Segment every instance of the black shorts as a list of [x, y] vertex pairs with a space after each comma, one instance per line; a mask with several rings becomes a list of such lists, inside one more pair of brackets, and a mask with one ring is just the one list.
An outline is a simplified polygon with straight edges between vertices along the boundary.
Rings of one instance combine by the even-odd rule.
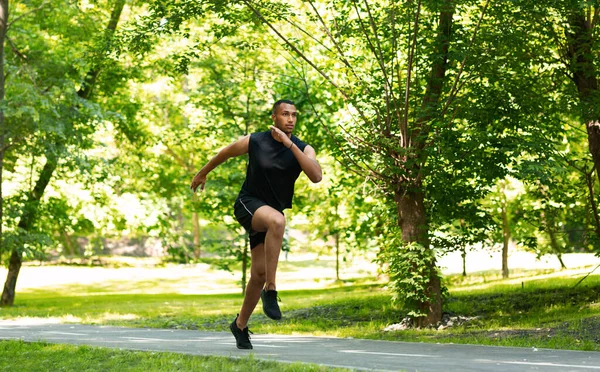
[[252, 218], [257, 209], [268, 204], [256, 198], [249, 196], [239, 196], [234, 203], [234, 213], [237, 220], [245, 229], [248, 232], [250, 240], [250, 248], [252, 249], [265, 241], [266, 232], [257, 232], [252, 229]]

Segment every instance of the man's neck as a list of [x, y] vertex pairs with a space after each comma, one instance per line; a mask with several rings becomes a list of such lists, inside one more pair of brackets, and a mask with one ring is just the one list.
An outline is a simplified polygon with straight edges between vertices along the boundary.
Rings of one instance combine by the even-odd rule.
[[[270, 133], [271, 137], [277, 141], [278, 142], [283, 142], [277, 138], [273, 133], [273, 131], [269, 131], [272, 133]], [[287, 135], [287, 137], [291, 139], [291, 135], [293, 134], [289, 133], [285, 133], [285, 132], [283, 133]]]

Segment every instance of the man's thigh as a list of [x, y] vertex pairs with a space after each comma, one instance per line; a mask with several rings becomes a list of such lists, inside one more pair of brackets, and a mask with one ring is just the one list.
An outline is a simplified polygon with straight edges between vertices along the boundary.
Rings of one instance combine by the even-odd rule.
[[252, 229], [259, 232], [265, 232], [273, 221], [277, 221], [281, 222], [285, 224], [285, 218], [283, 214], [279, 211], [269, 206], [265, 205], [257, 209], [254, 214], [252, 218]]

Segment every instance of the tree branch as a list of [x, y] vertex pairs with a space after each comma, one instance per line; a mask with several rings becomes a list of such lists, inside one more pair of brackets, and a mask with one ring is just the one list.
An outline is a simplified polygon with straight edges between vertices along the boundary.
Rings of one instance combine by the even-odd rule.
[[22, 53], [21, 53], [13, 42], [11, 38], [8, 37], [8, 35], [5, 35], [6, 39], [11, 47], [11, 48], [16, 55], [25, 61], [28, 61], [27, 56], [26, 56]]
[[448, 108], [451, 104], [458, 93], [460, 89], [457, 89], [457, 85], [460, 80], [463, 71], [468, 57], [468, 51], [472, 48], [484, 16], [490, 2], [490, 0], [487, 0], [481, 13], [468, 47], [466, 53], [452, 87], [450, 91], [448, 99], [441, 112], [440, 116], [443, 117]]
[[310, 33], [303, 29], [301, 26], [287, 18], [284, 20], [300, 31], [318, 44], [324, 48], [329, 52], [335, 55], [334, 51], [332, 50]]
[[20, 142], [21, 142], [26, 138], [22, 137], [16, 137], [18, 138], [14, 138], [10, 143], [6, 143], [0, 148], [0, 152], [3, 152], [9, 149], [14, 146], [15, 146]]
[[[376, 171], [363, 161], [365, 169], [353, 159], [346, 151], [341, 143], [336, 140], [335, 136], [324, 122], [315, 107], [310, 98], [307, 99], [307, 100], [322, 126], [327, 132], [336, 144], [338, 149], [342, 152], [342, 156], [353, 164], [357, 168], [347, 167], [353, 172], [362, 176], [363, 174], [359, 171], [367, 171], [373, 176], [381, 180], [387, 180], [391, 179]], [[307, 93], [309, 92], [308, 84], [305, 79], [305, 85]], [[310, 94], [307, 94], [307, 97], [310, 97]]]
[[[345, 100], [352, 103], [354, 100], [344, 89], [334, 82], [330, 76], [325, 73], [322, 69], [317, 66], [302, 52], [296, 47], [282, 34], [275, 28], [273, 24], [266, 19], [259, 10], [254, 7], [249, 0], [242, 0], [247, 7], [265, 24], [288, 46], [293, 50], [295, 54], [307, 63], [329, 83], [340, 92]], [[358, 105], [353, 105], [358, 112], [365, 124], [370, 122], [369, 121], [365, 114]]]
[[407, 149], [409, 145], [408, 124], [409, 104], [409, 99], [411, 79], [412, 69], [413, 65], [414, 53], [416, 47], [420, 13], [421, 7], [421, 0], [419, 0], [417, 8], [413, 30], [413, 39], [409, 47], [409, 56], [407, 70], [407, 75], [405, 92], [404, 109], [404, 119], [402, 123], [401, 130], [403, 141], [402, 146]]
[[364, 83], [362, 79], [358, 77], [357, 73], [355, 71], [352, 66], [346, 58], [339, 44], [327, 26], [322, 17], [314, 5], [313, 1], [309, 0], [309, 3], [315, 14], [318, 18], [322, 25], [325, 32], [335, 47], [342, 62], [352, 73], [356, 79], [362, 83]]
[[191, 164], [188, 164], [177, 154], [168, 146], [166, 146], [166, 148], [165, 152], [170, 155], [172, 156], [172, 157], [178, 164], [189, 172], [192, 173], [196, 170], [195, 169]]
[[[366, 1], [367, 11], [374, 39], [377, 45], [377, 49], [372, 41], [369, 33], [363, 22], [358, 5], [356, 0], [353, 0], [354, 9], [359, 20], [360, 27], [367, 41], [367, 45], [373, 54], [378, 64], [384, 79], [384, 90], [387, 113], [386, 118], [390, 116], [389, 112], [390, 104], [390, 93], [389, 81], [387, 75], [380, 44], [377, 32], [370, 10]], [[378, 111], [380, 110], [376, 107], [373, 107]]]
[[301, 58], [312, 67], [344, 96], [344, 98], [349, 99], [348, 94], [337, 84], [321, 69], [317, 66], [310, 60], [294, 45], [274, 27], [272, 23], [267, 20], [258, 9], [253, 6], [250, 1], [246, 0], [242, 0], [245, 5], [265, 24], [289, 47]]
[[7, 24], [6, 28], [6, 32], [8, 32], [8, 31], [12, 25], [21, 19], [27, 16], [40, 10], [45, 7], [45, 6], [50, 4], [50, 2], [45, 2], [38, 6], [37, 8], [33, 9], [28, 12], [24, 13], [17, 17]]
[[592, 19], [590, 29], [591, 27], [592, 33], [597, 23], [600, 16], [600, 7], [596, 7], [595, 12], [594, 10], [594, 15]]
[[[396, 15], [395, 11], [396, 9], [393, 5], [393, 1], [389, 1], [392, 8], [390, 16], [391, 21], [392, 39], [392, 53], [391, 82], [392, 90], [394, 90], [394, 72], [398, 70], [398, 79], [397, 84], [399, 88], [401, 83], [400, 70], [400, 63], [397, 58], [398, 48], [398, 37], [396, 33]], [[398, 125], [401, 125], [402, 121], [401, 111], [399, 106], [398, 99], [394, 98], [394, 102], [395, 112], [397, 119]], [[403, 143], [403, 137], [401, 132], [401, 138], [400, 142]], [[392, 128], [388, 127], [387, 129], [389, 133]], [[395, 61], [397, 64], [397, 70], [394, 65]]]
[[[391, 107], [390, 98], [394, 105], [396, 104], [396, 100], [394, 94], [393, 87], [389, 80], [386, 67], [382, 49], [379, 36], [378, 35], [378, 31], [368, 3], [368, 0], [364, 0], [367, 11], [369, 18], [369, 22], [373, 32], [379, 54], [379, 63], [383, 74], [385, 91], [386, 105], [387, 116], [386, 117], [386, 127], [383, 131], [389, 136], [389, 125], [388, 125], [391, 115], [390, 111]], [[393, 107], [396, 109], [398, 107]], [[393, 71], [392, 76], [393, 78]]]

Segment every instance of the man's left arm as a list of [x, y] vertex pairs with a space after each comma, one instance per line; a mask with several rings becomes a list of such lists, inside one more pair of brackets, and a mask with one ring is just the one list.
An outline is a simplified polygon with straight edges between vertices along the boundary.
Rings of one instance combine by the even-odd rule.
[[290, 149], [293, 153], [298, 161], [301, 167], [304, 172], [313, 183], [319, 183], [322, 179], [322, 171], [320, 165], [316, 159], [316, 154], [314, 149], [308, 144], [302, 152], [294, 143]]

